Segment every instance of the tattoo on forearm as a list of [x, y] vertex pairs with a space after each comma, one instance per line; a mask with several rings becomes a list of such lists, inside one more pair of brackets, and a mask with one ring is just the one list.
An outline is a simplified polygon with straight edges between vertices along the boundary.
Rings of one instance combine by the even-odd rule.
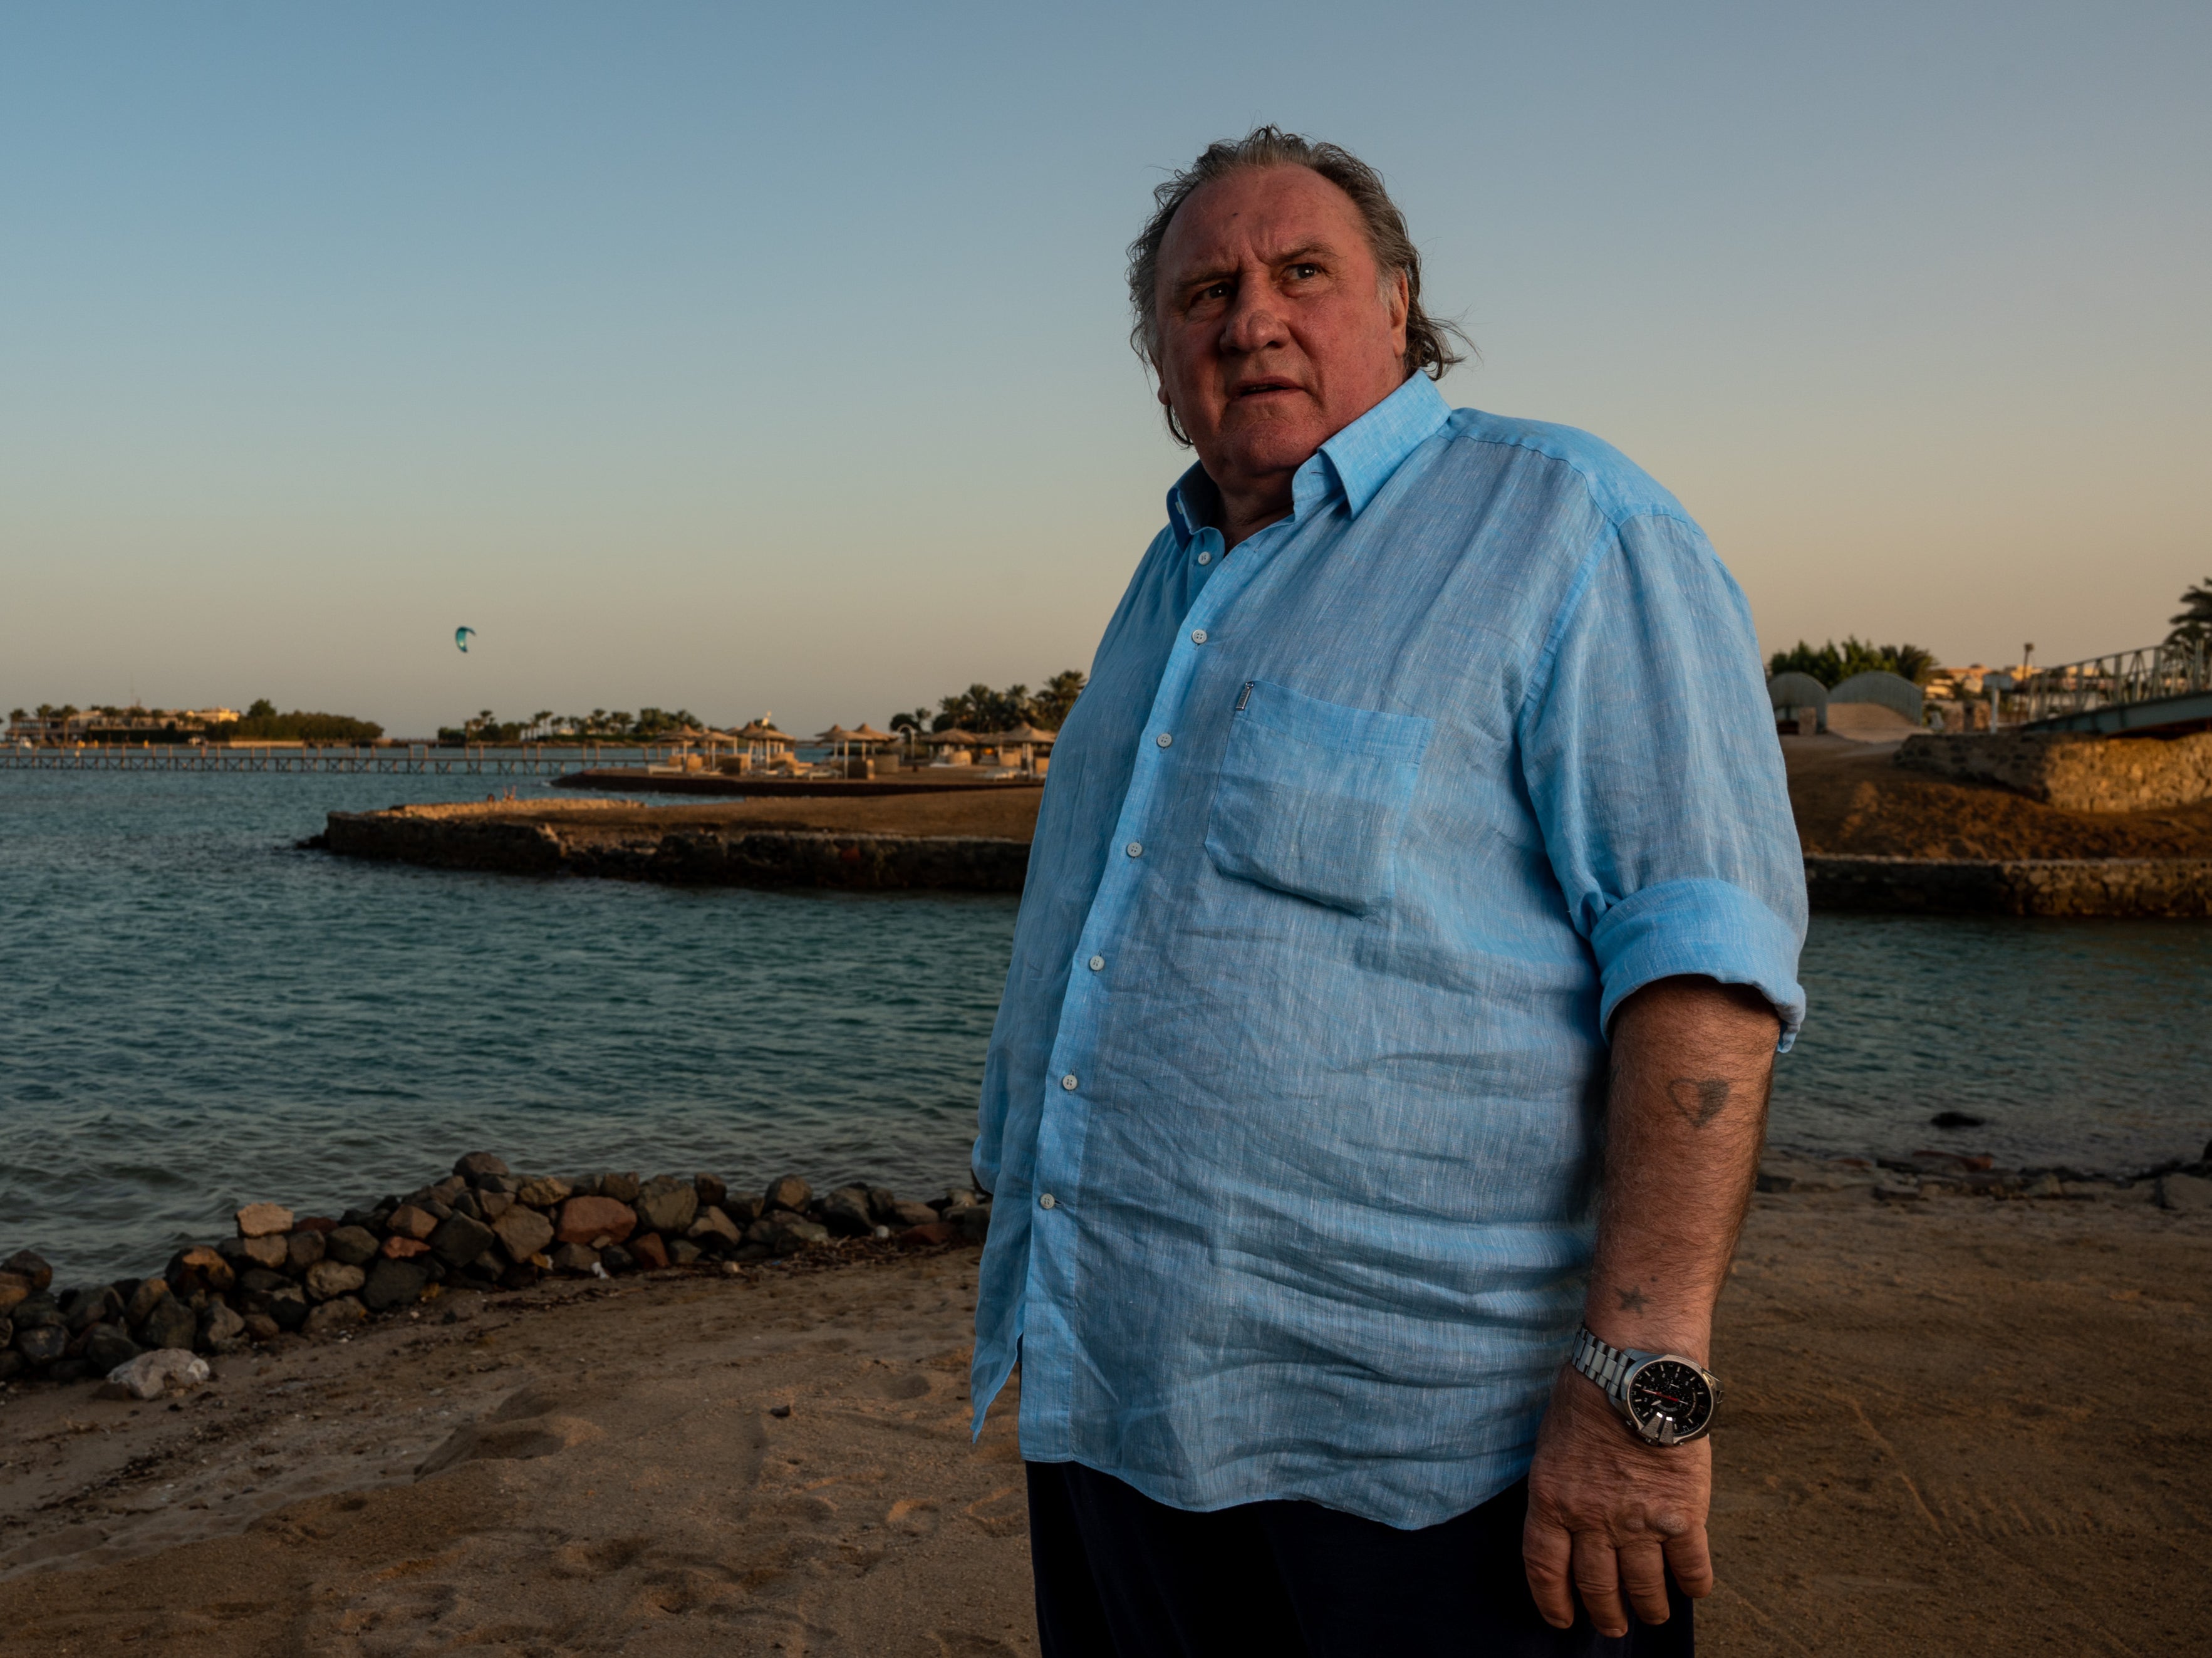
[[1732, 1083], [1722, 1079], [1697, 1080], [1683, 1078], [1669, 1082], [1667, 1094], [1674, 1108], [1696, 1129], [1703, 1130], [1717, 1118], [1731, 1098]]
[[1639, 1284], [1625, 1289], [1616, 1287], [1614, 1292], [1618, 1298], [1620, 1310], [1639, 1312], [1646, 1309], [1646, 1298], [1642, 1292]]

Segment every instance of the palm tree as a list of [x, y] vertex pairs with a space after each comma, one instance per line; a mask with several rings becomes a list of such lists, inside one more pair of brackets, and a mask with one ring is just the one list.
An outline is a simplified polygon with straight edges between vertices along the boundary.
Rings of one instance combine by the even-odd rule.
[[2181, 597], [2183, 609], [2170, 619], [2174, 627], [2166, 641], [2166, 646], [2193, 649], [2212, 643], [2212, 576], [2185, 589]]

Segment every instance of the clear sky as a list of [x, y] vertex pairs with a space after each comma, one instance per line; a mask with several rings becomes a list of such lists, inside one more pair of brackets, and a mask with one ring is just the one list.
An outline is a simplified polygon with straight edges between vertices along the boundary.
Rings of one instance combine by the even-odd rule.
[[1088, 657], [1181, 465], [1127, 344], [1121, 259], [1159, 178], [1211, 139], [1267, 119], [1348, 144], [1385, 172], [1426, 252], [1431, 304], [1462, 319], [1483, 355], [1444, 381], [1453, 401], [1590, 428], [1648, 467], [1701, 520], [1749, 593], [1766, 649], [1850, 632], [1929, 645], [1945, 661], [2057, 660], [2155, 641], [2182, 586], [2212, 571], [2203, 506], [2212, 444], [2212, 7], [2190, 3], [1511, 7], [1484, 3], [1112, 7], [492, 3], [54, 5], [0, 0], [0, 702], [276, 703], [368, 715], [406, 735], [473, 713], [684, 706], [720, 721], [771, 710], [793, 729], [885, 716], [976, 680], [1035, 682]]

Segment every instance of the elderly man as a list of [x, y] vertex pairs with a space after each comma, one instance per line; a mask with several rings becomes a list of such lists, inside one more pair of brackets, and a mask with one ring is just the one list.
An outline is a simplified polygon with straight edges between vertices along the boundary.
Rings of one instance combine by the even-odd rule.
[[1422, 311], [1418, 255], [1377, 174], [1341, 149], [1263, 127], [1168, 181], [1130, 259], [1136, 331], [1173, 432], [1197, 453], [1099, 646], [1090, 686], [1060, 735], [984, 1082], [975, 1170], [998, 1198], [978, 1302], [973, 1391], [979, 1421], [1018, 1363], [1041, 1631], [1047, 1654], [1687, 1652], [1689, 1598], [1709, 1591], [1710, 1322], [1753, 1181], [1773, 1059], [1802, 1019], [1802, 869], [1745, 601], [1684, 509], [1620, 454], [1580, 431], [1449, 407], [1433, 383], [1453, 361], [1449, 332]]

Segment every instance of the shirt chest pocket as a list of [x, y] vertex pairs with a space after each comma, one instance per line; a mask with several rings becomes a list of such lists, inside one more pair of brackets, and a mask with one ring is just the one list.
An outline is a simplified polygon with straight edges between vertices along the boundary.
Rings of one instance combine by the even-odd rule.
[[1240, 693], [1212, 801], [1206, 848], [1218, 871], [1357, 915], [1374, 914], [1391, 898], [1395, 854], [1434, 722], [1427, 718], [1354, 708], [1316, 698], [1265, 681], [1252, 681]]

